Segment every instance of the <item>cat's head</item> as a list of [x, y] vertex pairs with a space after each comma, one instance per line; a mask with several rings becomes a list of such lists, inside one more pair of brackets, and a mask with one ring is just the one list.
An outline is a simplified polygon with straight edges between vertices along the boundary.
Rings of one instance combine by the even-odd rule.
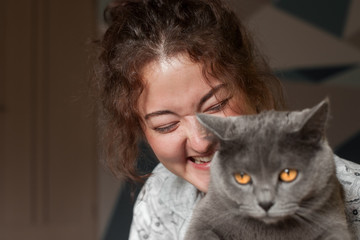
[[300, 214], [306, 214], [306, 211], [316, 208], [316, 205], [321, 204], [321, 197], [327, 187], [328, 179], [335, 173], [332, 152], [325, 138], [325, 128], [328, 116], [328, 100], [325, 100], [315, 107], [301, 111], [291, 112], [267, 111], [259, 114], [225, 118], [201, 114], [197, 117], [203, 126], [214, 135], [219, 142], [219, 148], [211, 164], [211, 181], [208, 193], [221, 195], [226, 199], [223, 203], [235, 213], [238, 209], [241, 216], [258, 219], [267, 223], [275, 223], [285, 218]]

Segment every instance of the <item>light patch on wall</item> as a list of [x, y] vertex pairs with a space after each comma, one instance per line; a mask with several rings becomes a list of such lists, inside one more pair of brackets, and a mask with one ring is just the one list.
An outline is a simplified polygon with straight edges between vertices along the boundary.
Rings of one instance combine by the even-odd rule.
[[355, 64], [360, 62], [360, 50], [352, 45], [340, 40], [333, 35], [319, 29], [314, 26], [272, 6], [266, 6], [258, 11], [248, 19], [248, 25], [250, 29], [256, 37], [257, 44], [262, 52], [270, 58], [270, 64], [273, 69], [295, 69], [299, 68]]
[[360, 87], [360, 66], [357, 67], [350, 70], [334, 76], [328, 77], [330, 78], [325, 79], [324, 84], [329, 85], [344, 85]]
[[357, 32], [360, 31], [360, 0], [352, 0], [352, 1], [348, 14], [346, 25], [344, 31], [343, 37], [346, 39], [351, 37], [352, 36]]

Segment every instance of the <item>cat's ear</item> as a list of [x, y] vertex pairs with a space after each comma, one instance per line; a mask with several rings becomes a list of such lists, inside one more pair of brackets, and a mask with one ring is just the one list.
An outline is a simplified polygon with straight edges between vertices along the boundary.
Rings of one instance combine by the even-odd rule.
[[312, 108], [305, 110], [301, 112], [302, 120], [298, 129], [297, 129], [300, 136], [303, 141], [310, 143], [317, 143], [321, 141], [321, 140], [325, 138], [325, 133], [326, 125], [329, 114], [329, 99], [327, 98]]
[[233, 131], [231, 130], [235, 127], [233, 123], [233, 119], [230, 117], [223, 117], [215, 116], [208, 114], [197, 114], [197, 118], [201, 125], [203, 125], [207, 130], [213, 134], [220, 140], [226, 140]]

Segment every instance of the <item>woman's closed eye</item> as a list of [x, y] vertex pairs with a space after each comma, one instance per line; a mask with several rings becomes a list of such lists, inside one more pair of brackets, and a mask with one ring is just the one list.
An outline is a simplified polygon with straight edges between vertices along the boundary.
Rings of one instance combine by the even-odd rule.
[[203, 112], [208, 113], [215, 113], [220, 111], [223, 110], [228, 103], [229, 102], [229, 98], [226, 99], [208, 108]]
[[[153, 128], [153, 130], [159, 133], [164, 134], [169, 133], [176, 130], [178, 127], [180, 123], [180, 121], [173, 121], [173, 122], [162, 124], [159, 126]], [[219, 112], [223, 110], [229, 102], [230, 98], [227, 98], [207, 108], [204, 112], [204, 113], [208, 113], [210, 114]]]
[[179, 122], [175, 122], [171, 123], [157, 127], [154, 128], [155, 131], [161, 133], [169, 133], [175, 130], [178, 126]]

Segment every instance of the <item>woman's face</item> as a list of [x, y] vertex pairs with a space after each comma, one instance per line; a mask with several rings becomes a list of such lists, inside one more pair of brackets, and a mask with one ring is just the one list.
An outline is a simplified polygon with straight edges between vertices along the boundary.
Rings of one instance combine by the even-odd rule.
[[144, 68], [143, 77], [145, 88], [139, 99], [139, 110], [144, 122], [143, 129], [147, 140], [160, 162], [173, 173], [191, 183], [201, 191], [207, 192], [208, 185], [210, 178], [210, 169], [211, 159], [215, 150], [215, 146], [205, 138], [206, 133], [200, 126], [196, 118], [196, 113], [203, 113], [221, 116], [229, 116], [243, 114], [249, 112], [247, 106], [243, 106], [244, 101], [235, 103], [235, 98], [229, 97], [225, 88], [217, 79], [210, 79], [206, 81], [202, 73], [201, 65], [191, 62], [186, 56], [180, 55], [180, 56], [151, 63]]

